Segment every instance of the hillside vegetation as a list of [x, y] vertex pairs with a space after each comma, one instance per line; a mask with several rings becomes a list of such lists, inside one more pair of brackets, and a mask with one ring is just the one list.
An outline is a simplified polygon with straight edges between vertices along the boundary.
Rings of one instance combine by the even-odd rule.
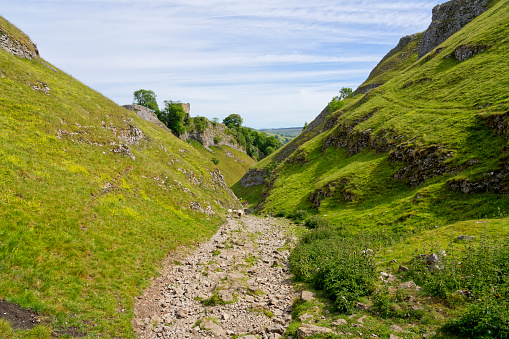
[[[507, 323], [509, 316], [499, 302], [508, 296], [508, 275], [503, 263], [507, 258], [507, 242], [509, 206], [508, 128], [509, 104], [509, 67], [506, 61], [509, 56], [509, 1], [491, 1], [487, 10], [421, 59], [417, 60], [421, 33], [407, 37], [381, 61], [363, 85], [345, 100], [346, 106], [335, 112], [324, 111], [301, 135], [277, 152], [259, 163], [247, 174], [263, 173], [267, 178], [263, 184], [246, 188], [236, 183], [236, 191], [245, 190], [258, 193], [258, 208], [261, 212], [303, 220], [313, 215], [306, 223], [316, 229], [307, 234], [292, 256], [292, 269], [302, 281], [310, 283], [335, 303], [333, 309], [349, 314], [355, 311], [355, 303], [361, 300], [373, 308], [367, 313], [375, 318], [369, 328], [380, 335], [388, 337], [390, 323], [398, 322], [409, 336], [420, 336], [453, 318], [460, 319], [443, 327], [444, 332], [460, 334], [464, 337], [505, 337], [509, 330]], [[390, 287], [387, 293], [381, 293], [375, 278], [381, 270], [397, 275], [399, 264], [411, 266], [410, 272], [398, 279], [413, 279], [423, 287], [423, 292], [398, 298]], [[441, 273], [422, 271], [415, 257], [442, 251], [455, 258], [444, 262]], [[461, 235], [474, 240], [466, 245], [454, 245], [456, 237]], [[295, 316], [312, 311], [313, 304], [304, 304], [295, 312]], [[429, 316], [411, 310], [423, 303]], [[477, 285], [468, 279], [471, 275], [482, 278]], [[469, 291], [469, 298], [458, 296], [459, 290]], [[373, 259], [366, 254], [367, 247], [375, 252]], [[479, 303], [468, 306], [477, 297]]]
[[[50, 338], [54, 333], [123, 338], [132, 338], [133, 300], [157, 273], [158, 265], [168, 252], [184, 245], [191, 245], [212, 234], [221, 222], [225, 209], [238, 207], [238, 201], [229, 189], [216, 165], [192, 147], [156, 125], [141, 119], [39, 58], [27, 59], [14, 56], [0, 49], [0, 185], [0, 298], [38, 311], [41, 324], [28, 332], [13, 330], [8, 323], [0, 318], [0, 338], [23, 337]], [[0, 30], [18, 45], [32, 46], [27, 37], [0, 17]]]

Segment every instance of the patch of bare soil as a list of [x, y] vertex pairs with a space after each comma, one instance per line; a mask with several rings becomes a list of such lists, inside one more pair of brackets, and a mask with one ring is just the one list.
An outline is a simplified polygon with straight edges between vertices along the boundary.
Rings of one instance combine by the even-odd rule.
[[2, 300], [0, 300], [0, 318], [4, 319], [9, 322], [14, 329], [20, 329], [27, 330], [31, 329], [37, 325], [40, 321], [38, 315], [33, 311], [29, 309], [22, 309], [19, 305]]

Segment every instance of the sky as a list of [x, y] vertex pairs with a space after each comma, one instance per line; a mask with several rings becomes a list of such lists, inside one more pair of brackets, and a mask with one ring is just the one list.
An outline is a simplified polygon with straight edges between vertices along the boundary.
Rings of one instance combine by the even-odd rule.
[[230, 114], [241, 114], [245, 126], [256, 128], [298, 127], [313, 120], [342, 87], [357, 88], [386, 53], [396, 46], [401, 37], [426, 30], [431, 21], [431, 11], [437, 0], [348, 0], [135, 0], [0, 0], [0, 15], [25, 32], [37, 45], [42, 58], [119, 104], [132, 104], [135, 90], [146, 89], [155, 91], [160, 108], [164, 107], [164, 99], [191, 103], [191, 116], [223, 119]]

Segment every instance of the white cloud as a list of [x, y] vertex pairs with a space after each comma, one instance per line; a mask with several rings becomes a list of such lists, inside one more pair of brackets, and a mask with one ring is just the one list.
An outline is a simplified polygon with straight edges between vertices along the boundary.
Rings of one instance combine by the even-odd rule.
[[366, 0], [292, 0], [170, 0], [15, 0], [2, 5], [2, 15], [30, 35], [37, 44], [43, 57], [119, 103], [131, 102], [133, 90], [141, 88], [153, 89], [161, 99], [173, 99], [192, 102], [192, 112], [213, 112], [219, 116], [234, 112], [244, 114], [244, 122], [256, 127], [301, 125], [316, 116], [341, 86], [355, 87], [363, 81], [381, 57], [395, 45], [401, 36], [424, 30], [428, 24], [435, 1], [425, 0], [410, 1]]

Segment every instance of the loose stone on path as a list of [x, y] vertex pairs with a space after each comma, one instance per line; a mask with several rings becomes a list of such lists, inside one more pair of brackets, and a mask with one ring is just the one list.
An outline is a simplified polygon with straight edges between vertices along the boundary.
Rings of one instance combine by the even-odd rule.
[[213, 237], [182, 261], [182, 265], [173, 265], [160, 277], [154, 280], [153, 284], [135, 306], [136, 319], [132, 322], [139, 339], [166, 338], [229, 338], [233, 336], [244, 336], [250, 338], [257, 334], [269, 339], [278, 338], [283, 334], [291, 320], [291, 306], [294, 299], [300, 297], [292, 288], [288, 264], [289, 248], [295, 241], [286, 222], [272, 218], [260, 218], [246, 215], [243, 219], [229, 218]]

